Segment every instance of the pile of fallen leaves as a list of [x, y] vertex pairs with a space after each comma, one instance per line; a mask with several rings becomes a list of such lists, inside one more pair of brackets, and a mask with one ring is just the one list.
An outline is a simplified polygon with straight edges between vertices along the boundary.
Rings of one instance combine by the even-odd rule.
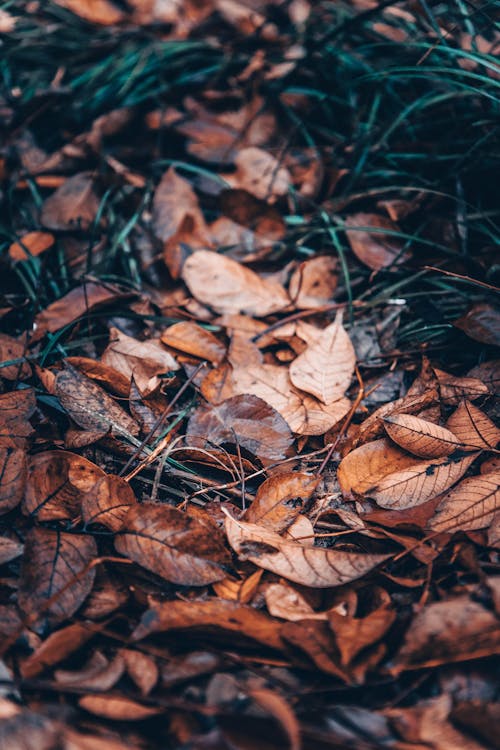
[[[181, 41], [200, 31], [261, 35], [262, 44], [231, 79], [233, 101], [215, 87], [148, 110], [127, 106], [102, 114], [51, 152], [36, 143], [36, 109], [16, 120], [15, 108], [4, 107], [13, 127], [1, 167], [9, 206], [17, 200], [1, 262], [6, 281], [0, 316], [0, 747], [77, 750], [329, 748], [416, 750], [482, 750], [498, 746], [499, 699], [493, 657], [500, 649], [500, 476], [498, 412], [500, 361], [495, 358], [499, 317], [490, 281], [465, 275], [459, 261], [449, 275], [473, 285], [471, 304], [451, 309], [454, 347], [400, 346], [399, 328], [413, 309], [402, 291], [406, 278], [441, 260], [435, 250], [419, 258], [404, 241], [404, 221], [426, 208], [425, 195], [381, 201], [328, 222], [350, 204], [335, 193], [350, 169], [334, 167], [328, 148], [288, 147], [288, 128], [258, 87], [290, 75], [305, 54], [279, 28], [304, 28], [312, 7], [304, 0], [295, 0], [266, 14], [259, 3], [224, 0], [178, 3], [65, 2], [61, 5], [94, 24], [156, 25]], [[161, 138], [169, 138], [183, 158], [169, 160], [152, 176], [129, 147], [139, 131], [153, 154]], [[304, 91], [287, 92], [287, 106], [305, 115]], [[371, 300], [365, 291], [383, 278], [389, 294]], [[325, 247], [312, 238], [322, 222], [334, 244]], [[17, 17], [1, 12], [2, 32], [13, 31]], [[42, 110], [57, 92], [38, 92]], [[392, 25], [379, 24], [378, 33], [393, 38]], [[474, 268], [486, 271], [489, 247]], [[282, 50], [279, 64], [264, 52]], [[309, 229], [300, 238], [293, 232], [306, 222]]]

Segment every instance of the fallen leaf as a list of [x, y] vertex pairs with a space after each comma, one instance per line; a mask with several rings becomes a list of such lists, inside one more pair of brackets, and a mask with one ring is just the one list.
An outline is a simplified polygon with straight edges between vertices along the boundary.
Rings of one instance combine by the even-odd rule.
[[190, 216], [193, 224], [192, 237], [196, 247], [208, 243], [209, 233], [196, 195], [188, 181], [178, 175], [172, 166], [163, 176], [154, 193], [152, 221], [154, 233], [161, 241], [165, 242], [178, 232], [186, 216]]
[[287, 541], [274, 532], [252, 523], [239, 522], [227, 513], [225, 524], [229, 543], [242, 560], [249, 560], [258, 566], [297, 583], [316, 588], [324, 588], [341, 585], [360, 577], [388, 558], [389, 555], [362, 554], [342, 551], [337, 549], [305, 546], [295, 542]]
[[294, 712], [288, 702], [276, 691], [266, 688], [257, 688], [249, 691], [248, 696], [263, 710], [277, 720], [285, 733], [287, 737], [289, 750], [301, 750], [301, 730], [299, 722]]
[[255, 146], [251, 146], [237, 150], [234, 160], [236, 171], [230, 174], [225, 174], [224, 178], [233, 188], [245, 190], [259, 199], [274, 201], [278, 198], [287, 194], [291, 184], [291, 176], [287, 169], [273, 156], [268, 152]]
[[406, 670], [418, 669], [491, 656], [498, 651], [500, 644], [500, 629], [495, 614], [465, 595], [434, 602], [427, 606], [415, 616], [406, 633], [403, 645], [391, 666], [391, 673], [397, 675]]
[[[4, 378], [8, 380], [16, 380], [24, 378], [29, 378], [31, 375], [31, 366], [25, 359], [26, 349], [25, 344], [19, 340], [2, 333], [0, 333], [0, 378]], [[13, 360], [13, 364], [7, 365], [6, 363]]]
[[166, 329], [161, 336], [161, 341], [168, 346], [198, 358], [207, 360], [217, 365], [224, 357], [226, 352], [226, 347], [210, 332], [192, 322], [184, 321], [175, 324]]
[[297, 517], [304, 509], [312, 496], [321, 478], [309, 474], [294, 472], [272, 475], [261, 484], [252, 503], [243, 516], [245, 522], [260, 524], [278, 533], [290, 526]]
[[126, 556], [143, 567], [172, 582], [187, 586], [202, 586], [220, 580], [226, 576], [226, 569], [230, 564], [230, 557], [224, 545], [222, 535], [213, 528], [209, 528], [196, 519], [171, 506], [145, 503], [131, 507], [120, 530], [115, 537], [115, 547], [118, 552]]
[[489, 389], [482, 381], [477, 378], [469, 377], [457, 377], [436, 368], [433, 369], [438, 379], [442, 402], [448, 405], [457, 405], [464, 399], [475, 400], [483, 396], [489, 395]]
[[289, 284], [289, 294], [293, 303], [297, 309], [315, 309], [331, 302], [338, 283], [338, 264], [336, 258], [324, 255], [311, 258], [301, 263], [292, 275]]
[[33, 231], [25, 234], [17, 241], [11, 244], [9, 248], [9, 255], [12, 260], [17, 261], [24, 261], [32, 257], [36, 257], [54, 245], [55, 240], [53, 235], [47, 232]]
[[206, 651], [193, 651], [190, 653], [171, 658], [164, 666], [162, 670], [161, 682], [163, 687], [170, 688], [185, 683], [197, 677], [214, 673], [221, 668], [222, 659], [216, 654]]
[[7, 513], [18, 505], [24, 497], [27, 473], [27, 468], [26, 451], [22, 448], [17, 448], [8, 446], [3, 448], [0, 444], [0, 515]]
[[290, 303], [289, 297], [281, 285], [276, 282], [264, 279], [246, 267], [231, 259], [217, 253], [205, 250], [199, 250], [191, 255], [186, 261], [182, 270], [182, 277], [191, 292], [198, 301], [209, 306], [219, 313], [244, 313], [261, 317], [285, 309]]
[[76, 357], [65, 357], [65, 361], [87, 376], [113, 393], [123, 398], [127, 398], [130, 391], [130, 379], [117, 370], [101, 362], [85, 357]]
[[56, 4], [69, 10], [90, 23], [100, 24], [105, 26], [117, 24], [125, 19], [125, 15], [114, 3], [109, 0], [55, 0]]
[[471, 338], [482, 343], [492, 346], [500, 346], [500, 311], [491, 305], [485, 303], [481, 303], [473, 306], [466, 314], [454, 322], [454, 325], [462, 330]]
[[131, 293], [126, 293], [117, 287], [112, 285], [94, 282], [87, 282], [77, 287], [50, 305], [35, 317], [35, 340], [39, 340], [48, 332], [53, 333], [73, 323], [86, 314], [112, 302], [129, 297]]
[[500, 510], [500, 472], [497, 471], [465, 479], [456, 486], [443, 497], [428, 525], [434, 531], [469, 531], [488, 527], [492, 521], [496, 511]]
[[456, 435], [463, 445], [468, 448], [481, 449], [487, 450], [496, 447], [500, 441], [500, 431], [488, 416], [477, 407], [465, 399], [450, 416], [446, 424], [447, 428]]
[[436, 458], [448, 455], [458, 448], [460, 441], [450, 430], [415, 416], [406, 414], [397, 414], [384, 418], [384, 426], [387, 433], [392, 440], [403, 449], [419, 457]]
[[286, 233], [286, 226], [280, 213], [276, 208], [257, 198], [246, 190], [238, 189], [230, 189], [221, 191], [219, 198], [220, 207], [223, 214], [233, 221], [252, 230], [255, 234], [263, 237], [268, 242], [277, 242], [283, 239]]
[[96, 694], [94, 695], [91, 694], [80, 697], [78, 701], [79, 706], [89, 712], [95, 715], [116, 721], [139, 721], [159, 714], [163, 712], [162, 708], [145, 705], [133, 700], [120, 696], [107, 696]]
[[293, 384], [299, 389], [310, 393], [324, 403], [328, 404], [342, 398], [350, 384], [356, 361], [354, 349], [348, 335], [342, 325], [342, 314], [338, 313], [334, 322], [324, 329], [316, 341], [308, 346], [305, 351], [294, 360], [290, 367], [290, 378]]
[[133, 377], [140, 392], [145, 396], [156, 390], [161, 383], [160, 375], [179, 369], [179, 365], [158, 339], [150, 339], [142, 342], [127, 335], [115, 328], [110, 328], [110, 342], [100, 358], [102, 362], [118, 371], [130, 381]]
[[129, 439], [139, 433], [139, 426], [106, 392], [95, 383], [70, 365], [66, 365], [66, 369], [59, 372], [56, 378], [55, 388], [56, 394], [65, 410], [78, 425], [86, 430], [104, 434], [109, 433]]
[[289, 426], [280, 414], [263, 400], [253, 395], [240, 395], [228, 399], [217, 405], [201, 405], [194, 411], [189, 420], [186, 432], [187, 441], [197, 446], [205, 447], [214, 444], [219, 445], [225, 443], [238, 444], [259, 458], [278, 460], [284, 457], [293, 440]]
[[31, 388], [21, 390], [13, 391], [6, 393], [0, 394], [0, 440], [2, 445], [24, 447], [26, 438], [34, 431], [28, 420], [33, 414], [36, 408], [35, 391]]
[[136, 498], [129, 484], [119, 476], [111, 475], [106, 475], [99, 478], [89, 490], [81, 497], [81, 514], [85, 525], [99, 524], [115, 532], [122, 528], [124, 520], [131, 506], [136, 505]]
[[127, 672], [136, 685], [138, 686], [143, 696], [147, 696], [158, 682], [159, 674], [159, 670], [155, 660], [150, 656], [137, 650], [122, 648], [119, 653], [126, 665]]
[[53, 230], [63, 230], [74, 229], [87, 230], [97, 217], [100, 201], [94, 190], [94, 184], [91, 172], [82, 172], [69, 177], [53, 194], [44, 201], [41, 212], [40, 221], [43, 226]]
[[272, 616], [294, 622], [307, 619], [327, 620], [327, 612], [316, 613], [311, 606], [299, 592], [290, 586], [284, 583], [273, 583], [265, 586], [264, 595], [267, 609]]
[[374, 644], [384, 636], [396, 619], [396, 612], [387, 606], [382, 606], [363, 617], [352, 617], [348, 615], [342, 615], [333, 610], [328, 612], [328, 620], [341, 656], [341, 662], [342, 666], [348, 666], [362, 650]]
[[18, 605], [25, 614], [38, 620], [47, 617], [51, 624], [58, 623], [71, 617], [81, 605], [91, 591], [95, 576], [95, 569], [88, 565], [97, 557], [97, 547], [93, 538], [85, 535], [69, 533], [37, 527], [28, 532], [25, 542], [25, 552], [23, 557], [18, 598]]
[[327, 623], [310, 620], [306, 620], [298, 622], [287, 622], [282, 625], [282, 635], [285, 641], [306, 654], [315, 666], [321, 671], [330, 674], [347, 683], [349, 682], [349, 678], [345, 671], [340, 665], [338, 652], [333, 635]]
[[100, 620], [126, 604], [129, 598], [129, 591], [122, 579], [118, 577], [108, 570], [101, 564], [97, 569], [94, 585], [80, 612], [81, 616], [89, 620]]
[[54, 675], [55, 680], [61, 685], [67, 688], [75, 687], [84, 690], [90, 690], [105, 691], [109, 690], [116, 684], [123, 674], [125, 670], [125, 662], [119, 653], [110, 661], [101, 651], [95, 651], [81, 670], [65, 670], [61, 669], [55, 670]]
[[105, 476], [104, 471], [88, 460], [76, 454], [66, 451], [58, 451], [54, 450], [40, 453], [30, 457], [28, 464], [28, 476], [25, 495], [23, 501], [23, 512], [32, 517], [36, 517], [38, 521], [75, 520], [80, 514], [82, 500], [85, 492], [89, 490], [98, 480]]
[[377, 214], [367, 213], [357, 213], [346, 218], [344, 223], [346, 227], [346, 236], [355, 255], [367, 266], [373, 270], [377, 271], [408, 259], [408, 253], [403, 252], [401, 240], [394, 234], [400, 232], [399, 227], [388, 218]]
[[5, 536], [0, 536], [0, 566], [18, 557], [23, 553], [24, 547], [20, 542]]
[[65, 627], [49, 635], [27, 659], [23, 660], [20, 666], [20, 672], [24, 678], [29, 679], [35, 677], [46, 669], [52, 667], [76, 651], [93, 637], [97, 631], [85, 623], [76, 623]]
[[347, 495], [352, 492], [362, 495], [376, 483], [382, 481], [386, 476], [415, 464], [415, 458], [399, 448], [387, 439], [379, 439], [360, 446], [346, 455], [341, 462], [338, 468], [337, 477], [343, 493]]
[[175, 630], [187, 630], [194, 628], [220, 631], [245, 636], [270, 648], [282, 649], [283, 645], [280, 634], [281, 625], [271, 618], [250, 606], [243, 605], [237, 602], [213, 598], [206, 600], [179, 601], [178, 600], [154, 603], [144, 614], [132, 635], [132, 641], [139, 641], [154, 633]]

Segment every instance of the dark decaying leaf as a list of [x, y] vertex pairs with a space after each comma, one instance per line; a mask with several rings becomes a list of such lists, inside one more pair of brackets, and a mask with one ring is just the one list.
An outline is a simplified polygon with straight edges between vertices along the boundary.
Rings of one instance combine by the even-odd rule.
[[202, 586], [220, 580], [226, 576], [226, 569], [230, 563], [230, 556], [224, 545], [222, 535], [188, 515], [171, 506], [150, 503], [134, 506], [130, 509], [124, 521], [123, 528], [116, 534], [115, 547], [118, 552], [130, 558], [135, 562], [171, 582], [183, 585]]
[[73, 687], [85, 690], [107, 691], [113, 687], [123, 674], [125, 670], [125, 662], [121, 655], [117, 654], [111, 661], [101, 652], [96, 650], [90, 657], [87, 663], [80, 670], [71, 670], [59, 669], [54, 671], [54, 676], [57, 682], [62, 686], [69, 688]]
[[26, 452], [23, 448], [5, 447], [0, 447], [0, 515], [8, 512], [17, 506], [21, 501], [24, 495], [26, 482], [27, 470]]
[[358, 213], [346, 218], [345, 222], [347, 238], [355, 255], [366, 265], [373, 270], [378, 271], [407, 259], [409, 255], [402, 252], [403, 246], [400, 239], [395, 235], [400, 231], [398, 226], [386, 217], [376, 214]]
[[202, 447], [227, 443], [239, 445], [260, 458], [276, 460], [284, 458], [293, 441], [293, 436], [287, 423], [279, 413], [263, 400], [253, 395], [240, 395], [226, 400], [217, 406], [207, 405], [200, 405], [190, 417], [187, 429], [187, 440], [193, 445]]
[[3, 445], [15, 445], [24, 446], [24, 439], [32, 433], [33, 429], [31, 425], [28, 421], [35, 411], [36, 405], [35, 393], [32, 388], [25, 389], [6, 393], [0, 395], [0, 439]]
[[90, 379], [71, 366], [67, 366], [65, 370], [61, 371], [56, 378], [55, 388], [56, 394], [65, 410], [78, 425], [86, 430], [105, 433], [110, 432], [114, 435], [128, 437], [139, 434], [139, 426], [106, 392]]
[[454, 325], [462, 330], [471, 338], [482, 343], [496, 346], [500, 346], [500, 310], [488, 304], [483, 303], [474, 306], [463, 316], [454, 322]]
[[93, 537], [42, 528], [34, 528], [27, 534], [18, 595], [18, 604], [23, 612], [36, 620], [47, 618], [52, 625], [70, 618], [81, 605], [91, 591], [95, 576], [95, 568], [89, 567], [97, 554], [97, 547]]
[[98, 480], [105, 476], [104, 471], [88, 460], [74, 453], [63, 451], [47, 451], [34, 455], [29, 459], [26, 491], [23, 503], [23, 512], [27, 515], [34, 516], [40, 521], [74, 519], [80, 515], [82, 498], [85, 492], [89, 491]]
[[[10, 380], [15, 380], [23, 378], [29, 378], [31, 374], [31, 365], [24, 359], [26, 347], [22, 341], [2, 333], [0, 333], [0, 378], [4, 378]], [[7, 366], [6, 362], [14, 362]]]
[[136, 503], [136, 498], [129, 484], [119, 476], [107, 475], [99, 478], [82, 498], [81, 511], [83, 521], [87, 524], [100, 524], [113, 531], [119, 530], [131, 506]]
[[72, 228], [87, 229], [96, 217], [99, 207], [99, 199], [95, 192], [91, 173], [82, 172], [69, 178], [44, 202], [40, 218], [42, 225], [50, 229], [59, 230], [64, 230]]

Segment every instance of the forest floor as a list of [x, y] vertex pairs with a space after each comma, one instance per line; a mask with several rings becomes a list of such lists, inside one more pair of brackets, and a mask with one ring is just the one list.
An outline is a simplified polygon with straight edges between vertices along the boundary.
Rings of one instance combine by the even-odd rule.
[[498, 653], [500, 648], [499, 267], [499, 32], [492, 2], [463, 1], [170, 0], [9, 0], [0, 9], [0, 593], [0, 749], [5, 750], [320, 750], [330, 748], [413, 750], [486, 750], [499, 747]]

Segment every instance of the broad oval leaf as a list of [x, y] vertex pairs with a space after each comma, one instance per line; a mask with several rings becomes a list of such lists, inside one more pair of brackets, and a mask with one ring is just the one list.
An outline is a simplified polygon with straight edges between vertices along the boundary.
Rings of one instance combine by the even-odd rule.
[[415, 458], [397, 447], [387, 439], [380, 439], [362, 445], [349, 453], [343, 459], [338, 468], [337, 477], [344, 494], [354, 493], [362, 495], [376, 483], [383, 480], [385, 476], [415, 464]]
[[208, 360], [214, 364], [218, 364], [224, 357], [226, 352], [226, 347], [211, 332], [192, 322], [188, 321], [182, 321], [171, 326], [162, 333], [161, 339], [164, 344], [168, 346], [199, 358]]
[[347, 333], [342, 325], [342, 315], [338, 313], [335, 321], [322, 331], [318, 338], [305, 349], [292, 363], [290, 367], [290, 378], [293, 384], [301, 390], [311, 394], [327, 405], [343, 397], [346, 390], [350, 384], [356, 361], [356, 357], [353, 346]]
[[18, 594], [18, 605], [25, 614], [39, 619], [46, 616], [51, 624], [55, 624], [71, 617], [81, 605], [92, 589], [95, 576], [95, 568], [88, 567], [97, 555], [97, 547], [93, 538], [85, 535], [67, 533], [41, 528], [34, 528], [27, 534], [21, 572], [20, 584]]
[[443, 497], [428, 525], [433, 531], [469, 531], [488, 527], [493, 520], [495, 514], [500, 508], [500, 472], [498, 471], [467, 478], [461, 482]]
[[83, 495], [81, 509], [82, 517], [85, 524], [100, 524], [115, 532], [120, 529], [131, 506], [136, 505], [136, 498], [130, 486], [123, 478], [113, 475], [107, 475], [100, 478], [88, 492]]
[[274, 532], [255, 524], [238, 521], [226, 513], [225, 525], [229, 543], [242, 560], [249, 560], [258, 566], [297, 583], [316, 588], [324, 588], [342, 585], [360, 577], [388, 558], [390, 555], [362, 554], [332, 549], [306, 546], [296, 542], [287, 541]]
[[115, 538], [115, 549], [143, 567], [171, 582], [188, 586], [203, 586], [223, 579], [227, 573], [226, 569], [230, 564], [230, 556], [224, 545], [222, 534], [218, 534], [213, 526], [208, 526], [171, 506], [148, 503], [134, 506], [129, 510], [123, 526]]
[[384, 417], [384, 427], [390, 438], [402, 448], [417, 456], [427, 458], [436, 458], [448, 455], [457, 449], [460, 441], [451, 431], [434, 423], [409, 414], [396, 414], [396, 415]]
[[22, 508], [25, 515], [36, 516], [39, 521], [62, 520], [73, 520], [80, 514], [82, 497], [98, 480], [105, 476], [104, 471], [88, 460], [71, 452], [54, 450], [36, 454], [29, 459], [28, 468], [28, 478]]
[[21, 501], [24, 495], [27, 475], [27, 468], [26, 453], [24, 449], [12, 447], [0, 447], [0, 515], [8, 512], [17, 506]]
[[158, 707], [149, 706], [127, 698], [119, 696], [109, 696], [98, 694], [83, 695], [78, 702], [79, 706], [94, 715], [117, 721], [139, 721], [162, 713], [163, 709]]
[[0, 395], [0, 437], [3, 442], [8, 442], [12, 445], [24, 446], [26, 437], [30, 435], [34, 430], [28, 420], [33, 414], [36, 408], [36, 402], [34, 390], [31, 388], [9, 392]]
[[302, 511], [313, 494], [321, 478], [309, 474], [294, 472], [290, 472], [271, 476], [261, 484], [251, 505], [244, 515], [244, 521], [252, 523], [261, 524], [274, 531], [279, 532], [290, 526]]
[[100, 201], [94, 190], [94, 182], [91, 172], [82, 172], [69, 177], [55, 192], [44, 201], [40, 217], [41, 224], [49, 229], [64, 230], [73, 228], [88, 229], [90, 225], [95, 219], [99, 209]]
[[289, 285], [289, 294], [297, 309], [312, 309], [323, 306], [332, 300], [338, 281], [338, 263], [336, 258], [330, 255], [315, 256], [301, 263], [292, 275]]
[[284, 457], [294, 438], [287, 423], [279, 413], [263, 400], [253, 395], [241, 395], [228, 399], [217, 405], [202, 405], [192, 414], [188, 423], [186, 436], [188, 441], [198, 446], [227, 443], [238, 444], [260, 458], [278, 460]]
[[487, 415], [469, 401], [463, 400], [447, 421], [447, 428], [453, 432], [465, 447], [475, 449], [486, 449], [495, 448], [500, 441], [500, 430]]
[[409, 258], [408, 253], [403, 253], [401, 240], [395, 234], [400, 232], [399, 227], [388, 218], [377, 214], [367, 213], [358, 213], [345, 218], [346, 235], [354, 253], [364, 264], [373, 270], [377, 271]]
[[434, 372], [438, 380], [442, 402], [448, 405], [457, 405], [464, 399], [475, 400], [481, 397], [489, 395], [489, 388], [480, 379], [473, 377], [457, 377], [434, 367]]
[[55, 391], [64, 409], [80, 427], [92, 432], [110, 433], [128, 438], [139, 434], [139, 425], [101, 388], [95, 383], [70, 365], [57, 374], [55, 385]]
[[284, 309], [290, 305], [290, 300], [284, 288], [277, 282], [261, 278], [253, 271], [230, 258], [211, 251], [201, 250], [192, 254], [186, 261], [182, 270], [182, 278], [196, 299], [219, 313], [244, 313], [261, 317]]

